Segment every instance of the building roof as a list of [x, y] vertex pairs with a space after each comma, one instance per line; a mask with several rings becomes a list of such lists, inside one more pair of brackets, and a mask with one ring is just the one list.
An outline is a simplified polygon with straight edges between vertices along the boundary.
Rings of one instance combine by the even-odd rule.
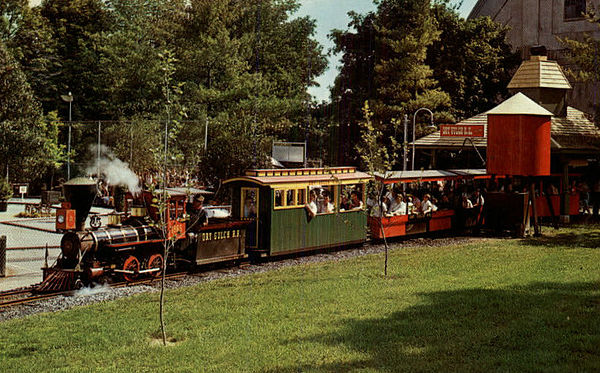
[[455, 169], [451, 170], [426, 170], [404, 171], [392, 171], [384, 173], [376, 173], [375, 175], [377, 179], [381, 180], [386, 184], [401, 182], [406, 183], [416, 181], [422, 182], [453, 179], [477, 178], [486, 177], [486, 169]]
[[247, 171], [245, 176], [240, 177], [227, 180], [223, 183], [228, 183], [236, 181], [244, 181], [249, 182], [263, 186], [282, 187], [289, 185], [305, 184], [310, 185], [325, 185], [348, 184], [357, 183], [373, 179], [369, 174], [358, 171], [353, 167], [335, 167], [333, 168], [286, 169], [269, 169], [251, 170]]
[[[567, 117], [557, 117], [553, 116], [551, 119], [551, 148], [559, 150], [585, 150], [600, 151], [600, 130], [588, 119], [584, 113], [579, 110], [572, 107], [567, 107]], [[440, 137], [440, 130], [415, 141], [415, 146], [419, 148], [438, 149], [458, 149], [462, 147], [465, 139], [458, 137]], [[487, 148], [487, 114], [490, 112], [485, 112], [457, 123], [461, 125], [468, 124], [485, 126], [484, 137], [475, 138], [471, 138], [474, 145], [479, 148]], [[466, 142], [466, 146], [471, 147], [470, 142]]]
[[[436, 132], [416, 140], [415, 145], [416, 147], [429, 148], [461, 148], [465, 140], [463, 137], [440, 137], [440, 131], [436, 131]], [[479, 125], [484, 126], [484, 137], [474, 137], [470, 139], [476, 147], [481, 147], [485, 148], [487, 145], [487, 111], [486, 113], [482, 113], [472, 117], [456, 123], [458, 125]], [[466, 143], [470, 146], [470, 143]], [[411, 141], [410, 145], [412, 145]]]
[[572, 87], [559, 65], [556, 61], [549, 61], [546, 56], [532, 56], [529, 60], [523, 61], [517, 71], [512, 78], [508, 86], [509, 89], [536, 88], [572, 89]]
[[522, 115], [545, 116], [553, 116], [553, 113], [544, 108], [534, 101], [522, 93], [520, 91], [514, 95], [486, 113], [489, 115]]

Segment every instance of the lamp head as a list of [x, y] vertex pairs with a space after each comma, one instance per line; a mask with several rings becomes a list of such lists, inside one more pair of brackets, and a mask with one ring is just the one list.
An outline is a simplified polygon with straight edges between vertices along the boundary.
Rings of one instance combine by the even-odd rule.
[[68, 95], [62, 95], [60, 96], [62, 100], [69, 103], [73, 101], [73, 96], [71, 92], [68, 92]]

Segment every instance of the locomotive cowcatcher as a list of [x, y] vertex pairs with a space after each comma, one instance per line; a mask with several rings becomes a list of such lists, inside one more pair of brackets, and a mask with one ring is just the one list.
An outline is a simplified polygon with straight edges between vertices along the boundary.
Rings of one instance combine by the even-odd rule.
[[[167, 263], [169, 267], [198, 265], [217, 262], [232, 261], [245, 258], [245, 232], [248, 221], [233, 220], [229, 218], [211, 218], [208, 222], [199, 220], [197, 215], [188, 215], [187, 201], [191, 198], [189, 189], [175, 188], [165, 190], [145, 191], [127, 207], [125, 213], [110, 214], [108, 226], [101, 226], [99, 216], [93, 215], [90, 220], [90, 230], [84, 227], [97, 191], [96, 181], [84, 178], [77, 178], [63, 184], [65, 200], [56, 214], [56, 230], [64, 233], [61, 242], [61, 252], [55, 264], [49, 268], [43, 268], [43, 282], [38, 286], [37, 291], [56, 291], [69, 290], [93, 283], [101, 283], [117, 278], [132, 281], [141, 278], [160, 277], [163, 267], [164, 242], [172, 243]], [[167, 195], [161, 215], [158, 201], [161, 195]], [[159, 227], [162, 220], [164, 230]]]

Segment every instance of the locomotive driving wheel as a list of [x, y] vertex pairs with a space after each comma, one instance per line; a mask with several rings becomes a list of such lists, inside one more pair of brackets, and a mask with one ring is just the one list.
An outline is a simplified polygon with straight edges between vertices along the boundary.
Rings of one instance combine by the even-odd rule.
[[130, 256], [124, 261], [123, 266], [123, 270], [136, 272], [135, 274], [131, 274], [127, 273], [123, 274], [123, 278], [128, 282], [132, 282], [136, 280], [138, 276], [137, 272], [139, 272], [140, 268], [140, 263], [138, 259], [134, 256]]
[[151, 256], [150, 255], [147, 266], [148, 269], [158, 268], [161, 270], [150, 273], [152, 277], [157, 278], [161, 276], [163, 267], [163, 256], [160, 254], [155, 254]]

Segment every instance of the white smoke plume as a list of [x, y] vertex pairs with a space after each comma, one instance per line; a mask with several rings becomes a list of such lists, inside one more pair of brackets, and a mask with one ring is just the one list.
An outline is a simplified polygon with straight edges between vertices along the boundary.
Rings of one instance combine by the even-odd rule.
[[97, 285], [93, 287], [90, 287], [92, 286], [82, 288], [74, 292], [74, 296], [89, 296], [107, 292], [111, 289], [109, 285], [105, 284], [103, 285]]
[[207, 214], [209, 218], [226, 218], [230, 217], [230, 213], [228, 210], [224, 209], [207, 209]]
[[136, 195], [140, 193], [141, 189], [137, 175], [128, 167], [128, 163], [124, 162], [117, 158], [110, 148], [104, 145], [100, 145], [100, 157], [98, 160], [98, 149], [97, 145], [90, 146], [90, 150], [94, 156], [92, 163], [87, 167], [86, 172], [88, 174], [96, 174], [99, 170], [102, 177], [110, 186], [126, 186], [133, 195]]

